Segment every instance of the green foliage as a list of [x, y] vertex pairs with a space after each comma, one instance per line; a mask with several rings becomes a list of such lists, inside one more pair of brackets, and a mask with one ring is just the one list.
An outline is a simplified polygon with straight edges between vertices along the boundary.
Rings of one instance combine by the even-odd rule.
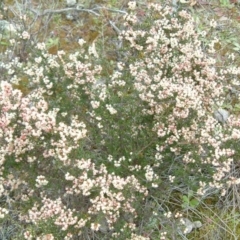
[[222, 7], [231, 7], [232, 5], [229, 0], [219, 0]]
[[[125, 2], [107, 1], [109, 9], [100, 6], [76, 13], [81, 17], [74, 23], [68, 22], [71, 34], [63, 34], [59, 25], [53, 36], [46, 32], [43, 44], [37, 38], [33, 25], [27, 25], [33, 15], [28, 13], [23, 25], [36, 42], [25, 39], [20, 31], [17, 40], [9, 45], [3, 41], [11, 60], [2, 59], [8, 64], [1, 64], [0, 111], [1, 172], [0, 193], [3, 197], [0, 210], [5, 216], [3, 223], [4, 227], [8, 221], [18, 225], [19, 239], [36, 239], [45, 239], [53, 236], [57, 239], [154, 239], [190, 239], [196, 232], [194, 227], [187, 235], [180, 228], [182, 219], [200, 220], [204, 222], [209, 217], [210, 226], [200, 227], [199, 232], [207, 229], [212, 235], [219, 224], [222, 228], [219, 239], [223, 236], [234, 237], [238, 231], [237, 213], [231, 215], [229, 209], [220, 218], [208, 216], [216, 207], [205, 212], [204, 204], [213, 196], [222, 201], [232, 201], [237, 206], [234, 196], [238, 196], [238, 191], [232, 192], [238, 181], [238, 149], [239, 127], [237, 119], [232, 116], [227, 124], [220, 124], [211, 116], [215, 108], [225, 108], [238, 115], [240, 109], [236, 94], [234, 101], [231, 97], [226, 101], [226, 89], [231, 89], [231, 80], [239, 77], [239, 69], [233, 67], [226, 70], [218, 68], [225, 44], [230, 44], [233, 52], [239, 51], [238, 39], [233, 33], [229, 39], [227, 33], [216, 30], [212, 21], [211, 28], [197, 14], [194, 21], [185, 4], [173, 14], [171, 6], [129, 2], [129, 10]], [[38, 27], [51, 20], [51, 14], [46, 18], [40, 15], [41, 24], [32, 20]], [[53, 24], [66, 24], [60, 15], [54, 16]], [[230, 1], [220, 1], [221, 7], [230, 7]], [[99, 5], [106, 1], [96, 1]], [[203, 34], [204, 29], [212, 29]], [[10, 205], [6, 195], [12, 201]], [[124, 11], [129, 12], [120, 17]], [[59, 51], [62, 46], [65, 51]], [[235, 63], [233, 58], [230, 65]]]
[[181, 205], [184, 210], [186, 210], [190, 208], [194, 208], [193, 209], [197, 207], [198, 206], [200, 202], [195, 197], [194, 199], [193, 191], [189, 191], [188, 195], [183, 195], [182, 198], [182, 203]]
[[46, 43], [46, 47], [49, 48], [56, 46], [60, 45], [59, 44], [59, 38], [49, 38]]

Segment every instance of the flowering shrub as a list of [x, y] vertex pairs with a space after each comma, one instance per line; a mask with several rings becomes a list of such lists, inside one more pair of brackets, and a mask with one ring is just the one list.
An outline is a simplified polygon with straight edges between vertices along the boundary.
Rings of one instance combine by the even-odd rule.
[[[215, 60], [203, 51], [199, 37], [194, 27], [194, 21], [186, 11], [180, 11], [174, 19], [171, 7], [162, 7], [156, 4], [151, 4], [146, 13], [146, 19], [138, 20], [136, 15], [132, 12], [126, 16], [125, 29], [119, 38], [124, 41], [131, 57], [128, 62], [130, 78], [133, 83], [133, 89], [138, 92], [139, 103], [143, 104], [141, 111], [144, 116], [152, 116], [153, 130], [158, 135], [154, 165], [161, 171], [156, 174], [161, 175], [162, 169], [167, 169], [170, 181], [179, 181], [194, 188], [199, 184], [198, 194], [204, 194], [206, 184], [224, 191], [225, 187], [222, 181], [229, 171], [233, 160], [231, 157], [234, 153], [234, 149], [226, 148], [227, 144], [223, 143], [227, 141], [230, 128], [226, 130], [213, 116], [214, 108], [220, 107], [224, 101], [224, 87], [223, 83], [224, 75], [218, 74], [214, 65]], [[208, 51], [214, 53], [214, 47], [210, 44]], [[123, 67], [125, 73], [127, 68]], [[192, 181], [191, 175], [195, 179]], [[196, 175], [196, 167], [198, 172]]]
[[[196, 31], [193, 19], [187, 11], [174, 12], [171, 7], [154, 4], [148, 4], [140, 14], [135, 2], [129, 2], [129, 13], [124, 16], [123, 28], [118, 37], [119, 47], [119, 60], [113, 64], [114, 71], [107, 76], [102, 72], [106, 67], [101, 62], [101, 51], [95, 41], [88, 47], [83, 39], [79, 40], [79, 50], [71, 54], [59, 50], [56, 55], [49, 54], [44, 43], [38, 43], [25, 62], [17, 58], [1, 66], [4, 78], [1, 82], [0, 95], [0, 157], [1, 170], [0, 195], [4, 203], [0, 210], [0, 219], [19, 222], [23, 229], [22, 239], [78, 239], [93, 238], [97, 234], [100, 239], [167, 239], [187, 233], [186, 229], [182, 231], [177, 226], [185, 213], [172, 213], [173, 208], [168, 202], [175, 187], [185, 194], [191, 190], [203, 198], [217, 189], [224, 197], [226, 189], [239, 183], [239, 179], [230, 173], [235, 160], [234, 155], [238, 150], [235, 142], [239, 137], [239, 121], [232, 116], [225, 122], [218, 122], [213, 116], [214, 110], [220, 108], [224, 102], [224, 77], [229, 74], [237, 75], [240, 70], [218, 73], [215, 67], [215, 60], [208, 54], [214, 54], [214, 44], [208, 46], [208, 52], [203, 50], [199, 35]], [[199, 204], [190, 199], [188, 203], [194, 206]], [[19, 211], [18, 217], [14, 216], [14, 211]], [[171, 233], [176, 229], [177, 233]]]

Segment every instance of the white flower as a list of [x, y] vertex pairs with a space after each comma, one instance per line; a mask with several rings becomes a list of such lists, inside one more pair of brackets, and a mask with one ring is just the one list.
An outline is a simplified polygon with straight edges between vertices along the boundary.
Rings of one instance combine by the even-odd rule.
[[95, 109], [99, 107], [100, 103], [99, 101], [91, 101], [91, 106], [92, 104], [93, 109]]
[[38, 57], [34, 59], [36, 63], [41, 63], [42, 61], [42, 57]]
[[46, 46], [45, 47], [45, 43], [37, 43], [37, 49], [41, 50], [45, 50]]
[[67, 172], [65, 175], [65, 179], [71, 181], [72, 181], [76, 178], [75, 177], [71, 175]]
[[107, 104], [106, 106], [107, 110], [111, 113], [109, 114], [113, 114], [112, 115], [117, 113], [117, 111], [109, 104]]
[[134, 10], [136, 7], [136, 2], [135, 1], [131, 1], [128, 3], [128, 7], [130, 10]]
[[81, 46], [83, 46], [84, 43], [85, 45], [86, 41], [85, 40], [81, 38], [81, 39], [78, 40], [78, 44]]
[[0, 218], [4, 218], [6, 213], [7, 214], [8, 214], [8, 210], [4, 208], [1, 208], [0, 206]]
[[40, 175], [40, 176], [37, 177], [35, 186], [39, 188], [40, 187], [44, 186], [48, 184], [48, 182], [45, 177], [45, 176]]
[[101, 225], [97, 223], [91, 223], [91, 229], [94, 231], [98, 231]]
[[16, 42], [16, 40], [14, 39], [10, 39], [9, 41], [11, 45], [15, 44]]
[[212, 28], [216, 28], [217, 26], [217, 22], [213, 19], [212, 19], [209, 24]]
[[90, 47], [89, 45], [89, 50], [88, 50], [90, 55], [92, 55], [96, 58], [99, 58], [99, 56], [96, 50], [95, 42], [94, 41]]
[[21, 37], [24, 39], [30, 39], [30, 35], [27, 31], [23, 31]]

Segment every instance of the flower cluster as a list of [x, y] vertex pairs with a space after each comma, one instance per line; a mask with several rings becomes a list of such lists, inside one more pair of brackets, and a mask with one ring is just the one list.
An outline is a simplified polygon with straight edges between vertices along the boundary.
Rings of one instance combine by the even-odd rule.
[[[176, 221], [185, 219], [185, 213], [172, 211], [167, 194], [171, 195], [173, 186], [181, 191], [192, 190], [203, 197], [214, 190], [224, 196], [230, 187], [240, 184], [239, 175], [231, 173], [238, 153], [238, 140], [240, 136], [240, 125], [238, 117], [232, 116], [224, 109], [225, 89], [230, 89], [229, 85], [224, 84], [225, 77], [232, 79], [230, 84], [237, 86], [240, 68], [232, 68], [218, 72], [214, 58], [216, 38], [204, 50], [199, 39], [205, 33], [197, 33], [193, 18], [186, 10], [176, 11], [171, 7], [152, 3], [143, 5], [141, 11], [135, 1], [130, 1], [127, 6], [130, 12], [124, 16], [121, 32], [118, 37], [118, 60], [109, 67], [101, 58], [105, 54], [96, 39], [89, 45], [83, 38], [78, 41], [79, 47], [74, 53], [69, 54], [62, 50], [50, 55], [45, 43], [37, 43], [34, 50], [25, 62], [16, 57], [6, 63], [0, 63], [3, 78], [0, 85], [0, 197], [6, 202], [0, 208], [0, 221], [9, 214], [12, 218], [13, 209], [17, 210], [19, 225], [25, 226], [22, 232], [23, 239], [77, 239], [94, 238], [94, 234], [99, 234], [100, 238], [105, 234], [105, 239], [153, 239], [152, 234], [158, 239], [169, 239], [168, 230], [172, 220]], [[21, 42], [30, 42], [31, 34], [24, 30], [19, 37]], [[215, 27], [215, 22], [210, 22], [211, 27]], [[157, 204], [148, 207], [149, 202]], [[149, 225], [153, 228], [149, 232]]]
[[[173, 14], [173, 8], [156, 4], [150, 4], [148, 7], [149, 15], [146, 20], [139, 18], [132, 11], [126, 18], [126, 28], [120, 36], [120, 40], [125, 42], [125, 48], [129, 49], [133, 57], [128, 62], [130, 75], [132, 80], [134, 89], [138, 92], [139, 101], [148, 106], [142, 109], [142, 114], [153, 116], [154, 125], [152, 129], [157, 135], [159, 139], [157, 146], [156, 160], [162, 167], [166, 167], [164, 160], [167, 156], [174, 159], [173, 166], [185, 168], [183, 175], [174, 176], [174, 167], [169, 174], [173, 175], [171, 179], [179, 177], [180, 180], [188, 184], [188, 177], [195, 172], [196, 185], [198, 177], [194, 168], [198, 165], [199, 178], [203, 179], [201, 172], [203, 171], [210, 187], [224, 190], [226, 185], [222, 182], [230, 171], [234, 153], [234, 149], [224, 149], [223, 145], [226, 141], [228, 135], [233, 129], [226, 131], [220, 123], [213, 116], [214, 108], [219, 107], [223, 104], [224, 96], [224, 75], [218, 73], [215, 67], [215, 60], [208, 55], [202, 48], [199, 35], [194, 28], [194, 21], [190, 14], [184, 10]], [[203, 193], [204, 188], [200, 187], [199, 192]], [[208, 182], [211, 174], [212, 181]], [[150, 178], [149, 173], [145, 177]], [[211, 52], [215, 52], [213, 47]], [[234, 133], [238, 132], [235, 128]]]

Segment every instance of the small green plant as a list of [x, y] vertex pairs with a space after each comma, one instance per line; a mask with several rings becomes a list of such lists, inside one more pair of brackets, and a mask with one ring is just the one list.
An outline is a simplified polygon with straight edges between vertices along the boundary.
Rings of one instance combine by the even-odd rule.
[[0, 41], [0, 45], [5, 46], [9, 46], [10, 45], [9, 42], [5, 41]]
[[222, 7], [231, 7], [232, 5], [229, 0], [219, 0]]
[[59, 38], [55, 37], [57, 38], [49, 38], [46, 43], [46, 47], [49, 48], [56, 46], [60, 45], [59, 44]]
[[182, 198], [182, 203], [181, 205], [184, 210], [191, 209], [192, 209], [196, 208], [199, 204], [200, 203], [199, 200], [197, 200], [194, 196], [194, 195], [193, 191], [189, 191], [188, 194], [189, 195], [184, 195], [180, 198]]

